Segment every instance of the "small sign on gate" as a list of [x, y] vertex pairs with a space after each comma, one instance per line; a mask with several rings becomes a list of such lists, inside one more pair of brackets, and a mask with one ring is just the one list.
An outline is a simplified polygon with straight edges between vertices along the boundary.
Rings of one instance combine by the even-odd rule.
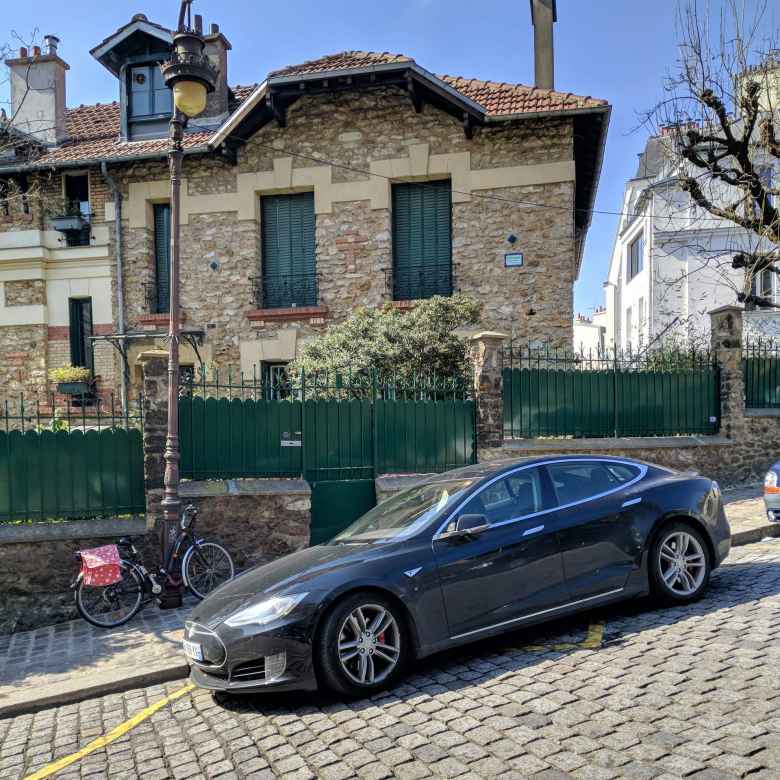
[[299, 431], [297, 432], [283, 432], [280, 443], [281, 447], [302, 447], [301, 432]]

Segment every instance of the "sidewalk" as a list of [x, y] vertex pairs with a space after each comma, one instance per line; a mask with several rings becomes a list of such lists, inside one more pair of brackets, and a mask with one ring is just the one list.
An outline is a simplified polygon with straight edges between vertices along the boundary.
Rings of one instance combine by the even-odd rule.
[[0, 636], [0, 717], [36, 710], [48, 706], [82, 700], [97, 695], [144, 686], [186, 677], [189, 669], [180, 650], [185, 617], [196, 602], [190, 598], [181, 609], [161, 611], [153, 603], [148, 605], [128, 624], [112, 629], [98, 629], [80, 619], [30, 631]]
[[[127, 625], [111, 630], [97, 629], [80, 620], [7, 636], [0, 636], [0, 717], [15, 715], [53, 705], [77, 701], [104, 694], [187, 677], [188, 669], [180, 648], [184, 620], [195, 601], [186, 602], [182, 609], [162, 612], [152, 603]], [[724, 491], [724, 500], [736, 546], [758, 541], [767, 536], [780, 536], [780, 525], [766, 523], [760, 485]]]
[[751, 544], [769, 536], [780, 536], [780, 524], [768, 523], [763, 502], [763, 485], [757, 484], [750, 486], [726, 490], [723, 491], [723, 499], [727, 516], [731, 527], [733, 545]]

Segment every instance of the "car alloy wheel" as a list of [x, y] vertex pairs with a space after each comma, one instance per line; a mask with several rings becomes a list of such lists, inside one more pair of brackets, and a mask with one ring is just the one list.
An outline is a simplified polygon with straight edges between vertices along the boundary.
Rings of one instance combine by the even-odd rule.
[[400, 658], [401, 648], [401, 637], [397, 622], [389, 610], [379, 604], [365, 604], [355, 608], [343, 621], [339, 632], [338, 645], [339, 660], [344, 673], [355, 683], [361, 685], [381, 683], [393, 672]]
[[700, 535], [691, 528], [682, 524], [674, 524], [663, 531], [655, 547], [653, 573], [657, 588], [669, 600], [676, 602], [687, 602], [695, 599], [703, 592], [709, 579], [710, 567], [708, 552]]
[[358, 592], [348, 595], [336, 603], [325, 615], [314, 646], [314, 656], [320, 681], [338, 693], [354, 696], [366, 695], [393, 682], [402, 672], [407, 656], [411, 650], [408, 631], [404, 617], [396, 604], [375, 592]]

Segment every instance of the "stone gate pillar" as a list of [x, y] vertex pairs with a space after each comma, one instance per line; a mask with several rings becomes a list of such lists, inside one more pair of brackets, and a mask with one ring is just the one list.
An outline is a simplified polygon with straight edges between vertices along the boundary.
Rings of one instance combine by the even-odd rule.
[[740, 439], [745, 433], [745, 393], [742, 363], [742, 345], [743, 311], [739, 306], [727, 305], [710, 312], [711, 324], [711, 350], [720, 370], [721, 432], [731, 439]]
[[477, 449], [478, 454], [483, 450], [500, 448], [503, 442], [502, 370], [503, 364], [503, 343], [508, 338], [506, 334], [498, 332], [484, 331], [471, 336], [470, 355], [474, 374], [473, 378], [476, 409]]
[[167, 431], [167, 371], [168, 355], [166, 351], [150, 350], [140, 354], [138, 359], [143, 371], [144, 414], [143, 433], [144, 476], [145, 482], [147, 529], [156, 528], [162, 515], [160, 507], [163, 490], [163, 479], [165, 467], [163, 456]]

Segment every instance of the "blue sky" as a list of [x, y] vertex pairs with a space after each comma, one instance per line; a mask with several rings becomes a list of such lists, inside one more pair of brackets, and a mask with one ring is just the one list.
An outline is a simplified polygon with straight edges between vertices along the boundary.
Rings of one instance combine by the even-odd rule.
[[[203, 15], [205, 24], [216, 21], [233, 45], [229, 66], [230, 84], [247, 84], [260, 80], [270, 69], [345, 49], [390, 51], [412, 55], [422, 66], [434, 72], [511, 82], [533, 83], [532, 31], [528, 0], [395, 0], [388, 2], [357, 0], [288, 0], [279, 4], [254, 0], [197, 0], [192, 8]], [[660, 95], [661, 79], [675, 59], [675, 0], [649, 2], [558, 0], [558, 23], [556, 27], [556, 89], [608, 99], [614, 107], [596, 209], [619, 211], [625, 180], [633, 174], [646, 134], [636, 130], [639, 113], [651, 106]], [[177, 0], [98, 3], [93, 0], [38, 0], [34, 3], [9, 3], [0, 28], [0, 40], [13, 44], [12, 29], [26, 41], [37, 28], [39, 36], [52, 32], [61, 38], [60, 53], [71, 66], [67, 84], [69, 106], [118, 99], [118, 82], [89, 56], [88, 50], [139, 11], [153, 20], [173, 27], [179, 9]], [[594, 213], [580, 278], [575, 289], [575, 310], [586, 314], [602, 301], [602, 283], [606, 274], [618, 217]]]

